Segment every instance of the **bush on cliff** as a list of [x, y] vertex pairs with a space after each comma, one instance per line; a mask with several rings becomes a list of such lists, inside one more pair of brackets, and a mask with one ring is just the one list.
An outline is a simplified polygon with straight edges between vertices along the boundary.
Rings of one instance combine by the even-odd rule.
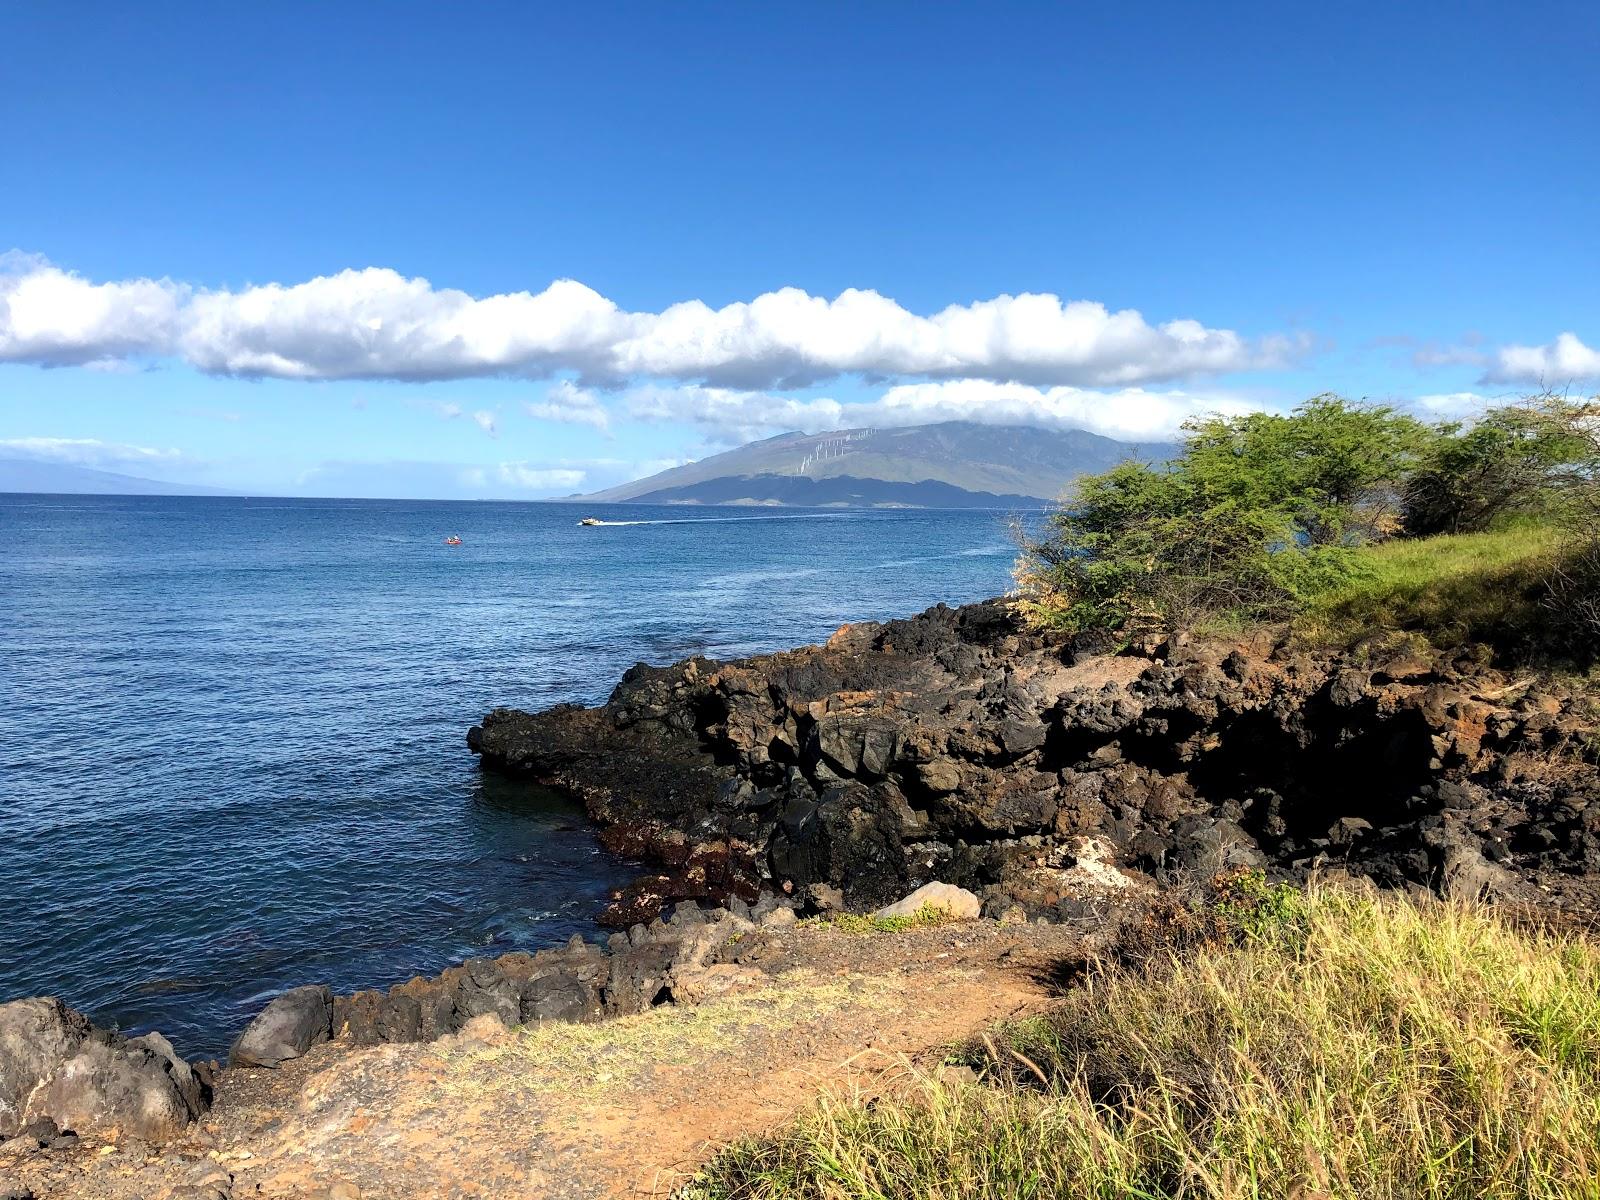
[[1574, 402], [1561, 395], [1549, 393], [1489, 410], [1471, 424], [1452, 423], [1441, 426], [1404, 485], [1403, 522], [1407, 534], [1419, 537], [1487, 531], [1507, 515], [1559, 515], [1563, 499], [1571, 499], [1593, 484], [1593, 469], [1600, 455], [1593, 428], [1600, 406], [1593, 402]]
[[1059, 1197], [1244, 1198], [1314, 1196], [1369, 1200], [1600, 1197], [1600, 947], [1580, 937], [1530, 928], [1481, 908], [1318, 887], [1293, 901], [1274, 896], [1246, 935], [1103, 970], [1046, 1016], [998, 1032], [976, 1084], [927, 1078], [885, 1100], [827, 1100], [774, 1137], [733, 1147], [713, 1162], [685, 1194], [699, 1198]]
[[[1133, 462], [1079, 480], [1040, 538], [1025, 538], [1017, 573], [1019, 605], [1035, 626], [1067, 632], [1102, 629], [1134, 637], [1218, 623], [1249, 624], [1382, 595], [1393, 581], [1393, 563], [1370, 552], [1396, 539], [1441, 545], [1406, 556], [1414, 567], [1438, 563], [1447, 573], [1421, 585], [1467, 583], [1447, 570], [1466, 556], [1448, 547], [1453, 536], [1511, 534], [1526, 543], [1523, 566], [1539, 562], [1531, 599], [1524, 588], [1501, 592], [1498, 579], [1482, 578], [1481, 594], [1504, 596], [1520, 640], [1531, 644], [1573, 638], [1575, 646], [1600, 647], [1600, 605], [1592, 600], [1600, 581], [1600, 401], [1577, 402], [1546, 395], [1487, 412], [1473, 423], [1429, 426], [1389, 408], [1319, 396], [1290, 413], [1208, 418], [1187, 424], [1183, 453], [1162, 468]], [[1378, 626], [1391, 625], [1390, 614], [1369, 607], [1364, 615]]]
[[1296, 610], [1307, 595], [1335, 584], [1351, 572], [1353, 547], [1395, 529], [1398, 480], [1420, 454], [1429, 434], [1418, 421], [1385, 407], [1362, 405], [1324, 395], [1289, 413], [1207, 418], [1187, 424], [1184, 452], [1162, 468], [1132, 461], [1078, 480], [1060, 510], [1052, 514], [1044, 538], [1026, 540], [1018, 575], [1022, 609], [1036, 625], [1068, 631], [1103, 629], [1138, 632], [1185, 628], [1221, 614], [1245, 621], [1280, 617]]
[[1253, 413], [1233, 417], [1211, 416], [1188, 423], [1180, 471], [1206, 497], [1226, 500], [1246, 510], [1280, 514], [1291, 523], [1301, 543], [1311, 545], [1346, 544], [1383, 538], [1398, 529], [1397, 485], [1417, 464], [1437, 434], [1431, 427], [1388, 406], [1352, 402], [1330, 394], [1308, 400], [1289, 414]]
[[1295, 533], [1284, 514], [1245, 507], [1226, 499], [1214, 503], [1182, 472], [1163, 473], [1142, 464], [1125, 463], [1108, 472], [1080, 480], [1070, 508], [1052, 516], [1052, 536], [1030, 546], [1030, 559], [1021, 577], [1024, 608], [1036, 624], [1073, 631], [1089, 629], [1130, 630], [1190, 625], [1213, 613], [1226, 611], [1264, 620], [1293, 610], [1293, 580], [1280, 571], [1270, 546], [1291, 541]]

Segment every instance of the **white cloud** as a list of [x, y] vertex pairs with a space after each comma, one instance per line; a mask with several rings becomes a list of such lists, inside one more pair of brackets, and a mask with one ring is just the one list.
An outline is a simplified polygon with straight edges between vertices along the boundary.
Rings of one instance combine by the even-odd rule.
[[103, 367], [129, 356], [167, 352], [173, 344], [188, 290], [167, 280], [141, 279], [123, 282], [95, 284], [36, 257], [14, 252], [0, 255], [0, 362], [25, 362], [44, 366], [93, 365]]
[[1588, 346], [1572, 332], [1563, 332], [1552, 342], [1537, 346], [1512, 345], [1501, 348], [1495, 353], [1485, 377], [1486, 382], [1547, 386], [1559, 388], [1571, 382], [1600, 379], [1600, 351]]
[[1264, 406], [1236, 396], [1132, 388], [1101, 390], [1068, 387], [1042, 388], [974, 379], [895, 385], [873, 400], [848, 403], [829, 398], [794, 398], [761, 393], [691, 386], [673, 388], [654, 386], [629, 391], [624, 401], [629, 414], [642, 420], [683, 422], [714, 430], [727, 441], [744, 441], [781, 431], [819, 432], [835, 428], [903, 426], [954, 420], [1088, 430], [1124, 440], [1158, 440], [1174, 437], [1184, 419], [1213, 412], [1235, 414]]
[[564, 378], [548, 389], [543, 400], [526, 402], [524, 407], [529, 416], [539, 419], [574, 424], [585, 424], [604, 431], [610, 424], [609, 413], [592, 390], [579, 387]]
[[335, 496], [527, 499], [575, 490], [586, 478], [585, 471], [570, 463], [542, 464], [511, 462], [484, 465], [461, 463], [400, 460], [376, 461], [328, 460], [300, 474], [291, 490], [297, 494]]
[[814, 432], [841, 427], [847, 407], [830, 397], [801, 399], [754, 392], [699, 386], [668, 387], [651, 385], [629, 391], [623, 400], [628, 415], [644, 421], [681, 422], [715, 430], [731, 441], [746, 441], [774, 432], [794, 430]]
[[41, 437], [0, 439], [0, 457], [18, 457], [85, 466], [94, 466], [182, 462], [184, 456], [176, 449], [164, 449], [104, 441], [96, 439]]
[[176, 348], [194, 366], [212, 373], [303, 379], [392, 379], [420, 381], [504, 374], [543, 375], [560, 368], [593, 369], [626, 331], [632, 319], [589, 288], [570, 280], [557, 281], [538, 294], [523, 292], [476, 299], [455, 289], [434, 289], [424, 278], [407, 279], [390, 269], [347, 270], [288, 287], [277, 284], [196, 294], [188, 307], [183, 333]]
[[501, 484], [528, 490], [572, 489], [581, 485], [586, 477], [585, 470], [570, 468], [557, 468], [532, 466], [524, 462], [500, 463], [495, 476]]
[[1479, 414], [1495, 403], [1495, 399], [1473, 392], [1458, 392], [1443, 394], [1433, 394], [1418, 396], [1414, 403], [1426, 416], [1447, 419]]
[[1185, 318], [1152, 325], [1140, 313], [1046, 294], [1004, 295], [919, 316], [872, 290], [848, 289], [832, 300], [789, 287], [717, 309], [693, 299], [654, 313], [630, 313], [579, 282], [561, 279], [538, 293], [521, 292], [477, 298], [384, 268], [348, 270], [293, 285], [270, 284], [233, 290], [193, 290], [162, 279], [93, 284], [36, 258], [14, 258], [0, 310], [0, 357], [48, 364], [97, 361], [140, 355], [177, 355], [207, 373], [298, 379], [438, 380], [485, 376], [544, 377], [564, 370], [607, 386], [648, 377], [748, 390], [806, 385], [836, 377], [1017, 380], [1042, 385], [1115, 386], [1280, 366], [1308, 348], [1309, 338], [1275, 335], [1253, 340]]
[[1282, 365], [1305, 345], [1279, 336], [1252, 343], [1232, 331], [1209, 329], [1189, 319], [1152, 326], [1135, 310], [1112, 312], [1094, 301], [1064, 302], [1053, 294], [1006, 295], [966, 305], [953, 305], [927, 318], [915, 315], [873, 290], [848, 289], [832, 301], [787, 288], [715, 310], [696, 300], [671, 306], [616, 350], [617, 374], [702, 380], [742, 388], [803, 385], [845, 374], [991, 379], [1107, 385]]
[[1158, 440], [1174, 436], [1185, 419], [1210, 413], [1239, 414], [1263, 405], [1225, 394], [1195, 394], [1178, 391], [1157, 392], [1135, 387], [1105, 391], [1064, 386], [1045, 389], [978, 380], [894, 386], [876, 401], [859, 407], [859, 416], [871, 416], [866, 425], [908, 425], [947, 420], [968, 420], [991, 424], [1027, 424], [1062, 429], [1082, 429], [1125, 440]]
[[436, 402], [421, 407], [430, 407], [444, 420], [454, 420], [470, 415], [470, 420], [492, 438], [498, 437], [497, 417], [493, 411], [485, 409], [474, 410], [469, 414], [458, 402]]

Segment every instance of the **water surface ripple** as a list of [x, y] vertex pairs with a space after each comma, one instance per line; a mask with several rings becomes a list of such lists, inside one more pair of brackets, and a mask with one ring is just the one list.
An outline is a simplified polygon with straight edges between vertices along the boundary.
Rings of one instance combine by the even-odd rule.
[[604, 515], [629, 524], [584, 530], [568, 505], [0, 495], [6, 561], [0, 593], [0, 999], [55, 993], [100, 1021], [165, 1031], [186, 1054], [218, 1053], [263, 999], [285, 987], [318, 980], [341, 990], [389, 984], [473, 954], [548, 945], [591, 927], [597, 902], [630, 868], [599, 849], [579, 810], [547, 791], [481, 775], [463, 745], [464, 730], [492, 706], [601, 701], [633, 661], [667, 662], [695, 652], [723, 658], [819, 640], [844, 621], [904, 615], [939, 601], [970, 601], [1005, 589], [1011, 557], [1002, 514], [965, 512], [707, 512], [615, 505]]

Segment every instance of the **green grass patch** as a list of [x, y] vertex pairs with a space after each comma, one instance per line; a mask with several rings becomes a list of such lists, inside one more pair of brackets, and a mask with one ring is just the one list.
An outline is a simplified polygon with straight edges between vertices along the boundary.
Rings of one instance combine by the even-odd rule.
[[826, 928], [857, 935], [901, 932], [915, 928], [941, 925], [950, 922], [949, 913], [931, 904], [925, 904], [909, 915], [886, 917], [847, 913], [831, 914], [803, 919], [800, 924], [810, 927]]
[[1295, 635], [1309, 642], [1345, 644], [1381, 630], [1415, 633], [1435, 646], [1448, 649], [1474, 640], [1509, 649], [1537, 646], [1544, 641], [1550, 615], [1541, 602], [1554, 566], [1559, 562], [1566, 539], [1558, 529], [1529, 523], [1489, 532], [1392, 541], [1359, 550], [1350, 578], [1310, 598], [1294, 624]]
[[1352, 1200], [1567, 1200], [1600, 1197], [1600, 948], [1580, 936], [1530, 928], [1483, 909], [1353, 890], [1313, 888], [1297, 903], [1261, 896], [1269, 918], [1253, 935], [1102, 972], [1045, 1016], [996, 1031], [984, 1044], [979, 1083], [927, 1077], [887, 1099], [826, 1099], [778, 1134], [725, 1150], [683, 1193], [695, 1200], [878, 1200], [885, 1197], [1244, 1200], [1294, 1196]]

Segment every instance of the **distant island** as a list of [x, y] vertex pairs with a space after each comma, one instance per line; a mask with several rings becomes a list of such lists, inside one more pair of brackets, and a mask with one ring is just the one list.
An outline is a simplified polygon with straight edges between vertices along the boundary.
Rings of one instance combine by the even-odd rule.
[[225, 496], [238, 494], [225, 489], [168, 482], [73, 465], [28, 459], [0, 459], [0, 492], [59, 494], [181, 496]]
[[1034, 507], [1054, 501], [1078, 475], [1102, 471], [1124, 460], [1166, 461], [1176, 450], [1170, 443], [1125, 443], [1082, 430], [1052, 430], [1018, 425], [996, 426], [967, 422], [947, 422], [908, 427], [847, 429], [816, 434], [785, 433], [603, 491], [565, 498], [588, 503], [630, 502], [665, 504], [873, 507]]

